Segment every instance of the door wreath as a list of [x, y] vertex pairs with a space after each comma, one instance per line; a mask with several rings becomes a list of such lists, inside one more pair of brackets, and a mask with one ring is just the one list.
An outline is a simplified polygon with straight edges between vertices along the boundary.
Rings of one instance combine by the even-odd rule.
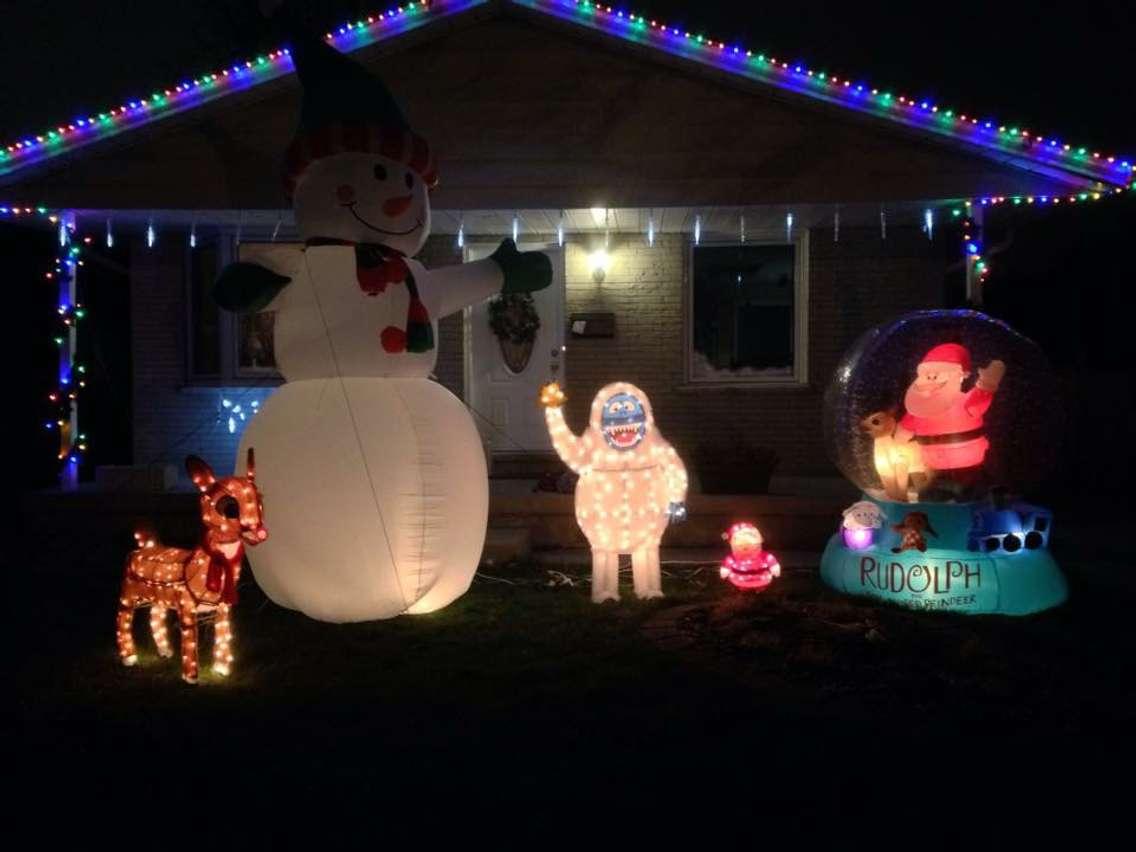
[[532, 295], [528, 292], [503, 294], [492, 299], [489, 303], [489, 325], [498, 342], [506, 367], [514, 374], [521, 373], [528, 364], [541, 323]]

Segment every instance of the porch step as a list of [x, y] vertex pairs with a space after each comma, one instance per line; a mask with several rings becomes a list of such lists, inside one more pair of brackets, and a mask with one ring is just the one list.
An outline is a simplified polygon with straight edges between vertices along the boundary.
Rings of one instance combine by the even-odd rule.
[[486, 565], [503, 564], [527, 559], [531, 553], [531, 534], [528, 528], [522, 527], [489, 527], [487, 531], [481, 559], [481, 563]]
[[492, 479], [526, 479], [537, 480], [549, 473], [558, 475], [564, 471], [564, 465], [554, 452], [513, 452], [509, 453], [493, 453], [490, 474]]

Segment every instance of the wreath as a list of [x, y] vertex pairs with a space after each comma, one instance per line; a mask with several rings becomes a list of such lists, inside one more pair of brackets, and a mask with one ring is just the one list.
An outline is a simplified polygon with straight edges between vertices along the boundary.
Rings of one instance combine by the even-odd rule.
[[531, 293], [519, 293], [503, 294], [491, 300], [489, 304], [489, 325], [495, 336], [501, 341], [520, 345], [533, 343], [541, 326], [541, 322]]

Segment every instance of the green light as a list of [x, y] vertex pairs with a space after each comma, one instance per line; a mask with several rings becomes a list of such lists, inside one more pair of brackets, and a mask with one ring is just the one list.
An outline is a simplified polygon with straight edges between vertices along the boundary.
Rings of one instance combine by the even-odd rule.
[[64, 338], [58, 336], [53, 338], [54, 341], [57, 346], [62, 346], [64, 342]]

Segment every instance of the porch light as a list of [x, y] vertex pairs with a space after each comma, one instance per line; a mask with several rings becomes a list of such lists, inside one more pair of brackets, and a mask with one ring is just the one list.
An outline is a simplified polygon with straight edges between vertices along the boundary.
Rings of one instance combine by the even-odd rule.
[[589, 256], [589, 265], [594, 283], [600, 284], [604, 282], [610, 263], [610, 257], [605, 248], [601, 248], [592, 252]]

